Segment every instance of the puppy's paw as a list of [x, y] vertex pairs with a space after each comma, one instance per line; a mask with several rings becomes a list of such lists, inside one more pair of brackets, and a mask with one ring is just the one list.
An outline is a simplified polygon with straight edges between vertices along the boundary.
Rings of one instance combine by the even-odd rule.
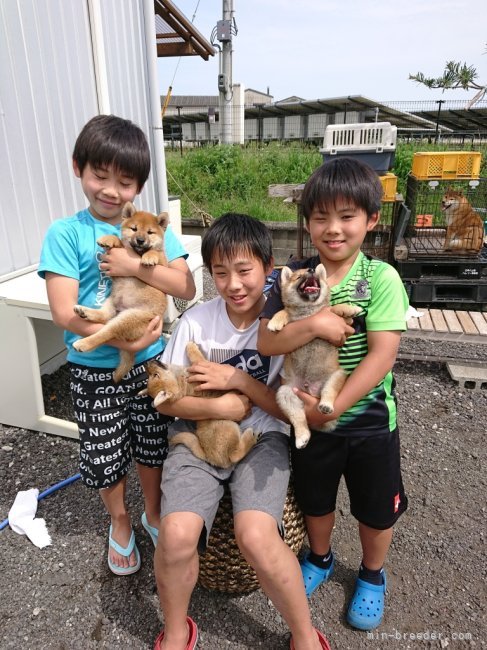
[[318, 410], [322, 413], [326, 415], [332, 414], [334, 410], [334, 408], [333, 403], [324, 401], [325, 402], [320, 402], [318, 406]]
[[297, 433], [295, 440], [296, 448], [299, 449], [305, 448], [310, 439], [311, 435], [309, 431], [298, 435]]
[[73, 348], [77, 350], [79, 352], [84, 352], [87, 350], [87, 346], [84, 343], [84, 339], [77, 339], [73, 344]]
[[159, 260], [159, 256], [157, 252], [153, 251], [147, 251], [141, 258], [141, 264], [144, 266], [149, 267], [157, 265]]
[[273, 332], [280, 331], [283, 329], [283, 323], [279, 321], [279, 319], [272, 318], [269, 322], [268, 321], [267, 328], [268, 330]]
[[321, 427], [320, 430], [324, 432], [330, 432], [334, 431], [337, 425], [337, 420], [333, 420], [333, 421], [328, 422]]
[[73, 308], [74, 312], [80, 317], [84, 319], [88, 318], [87, 317], [87, 313], [86, 315], [85, 308], [81, 305], [75, 305]]
[[114, 235], [104, 235], [97, 240], [97, 244], [101, 247], [105, 249], [110, 249], [114, 247], [120, 247], [121, 245], [120, 239]]

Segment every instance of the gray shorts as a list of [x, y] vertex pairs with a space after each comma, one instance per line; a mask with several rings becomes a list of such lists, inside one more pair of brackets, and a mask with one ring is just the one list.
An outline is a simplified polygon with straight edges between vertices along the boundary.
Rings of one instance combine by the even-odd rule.
[[234, 515], [240, 511], [255, 510], [267, 513], [275, 519], [282, 533], [282, 518], [290, 474], [289, 457], [289, 436], [279, 432], [266, 432], [261, 435], [257, 443], [242, 461], [226, 469], [215, 467], [197, 458], [182, 444], [171, 447], [163, 467], [162, 480], [161, 517], [177, 512], [192, 512], [200, 516], [204, 521], [207, 541], [226, 484], [228, 484], [231, 492]]

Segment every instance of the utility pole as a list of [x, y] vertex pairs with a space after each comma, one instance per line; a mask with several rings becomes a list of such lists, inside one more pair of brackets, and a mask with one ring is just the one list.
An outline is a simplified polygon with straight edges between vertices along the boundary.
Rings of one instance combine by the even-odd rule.
[[437, 144], [439, 139], [439, 123], [440, 119], [441, 107], [445, 100], [437, 100], [436, 102], [438, 105], [438, 109], [436, 122], [435, 139], [435, 144]]
[[232, 131], [232, 111], [233, 107], [232, 72], [232, 36], [237, 34], [234, 16], [233, 0], [223, 0], [222, 13], [222, 20], [217, 22], [216, 30], [217, 40], [221, 43], [220, 52], [220, 68], [218, 76], [219, 105], [221, 136], [221, 143], [228, 144], [233, 142]]

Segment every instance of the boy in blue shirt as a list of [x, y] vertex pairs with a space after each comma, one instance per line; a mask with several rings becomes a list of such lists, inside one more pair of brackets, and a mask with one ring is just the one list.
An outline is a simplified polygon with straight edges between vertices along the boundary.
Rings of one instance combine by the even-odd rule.
[[[150, 172], [150, 151], [144, 133], [133, 123], [112, 115], [100, 115], [90, 119], [77, 138], [72, 157], [75, 176], [79, 178], [89, 206], [72, 216], [54, 221], [48, 229], [42, 249], [38, 272], [46, 281], [48, 297], [54, 323], [63, 328], [71, 377], [71, 394], [80, 437], [80, 472], [84, 484], [98, 490], [111, 519], [109, 535], [108, 566], [117, 575], [132, 574], [140, 568], [140, 557], [125, 500], [126, 482], [132, 454], [135, 458], [145, 504], [142, 523], [156, 545], [160, 513], [160, 480], [163, 461], [167, 453], [167, 419], [154, 412], [150, 399], [137, 396], [147, 380], [143, 362], [160, 355], [164, 346], [162, 336], [162, 317], [153, 319], [142, 337], [133, 343], [115, 340], [90, 352], [80, 353], [73, 348], [74, 341], [97, 331], [102, 325], [89, 322], [76, 315], [72, 309], [76, 303], [99, 308], [110, 294], [111, 278], [115, 276], [134, 276], [166, 293], [189, 301], [195, 294], [193, 278], [185, 260], [187, 254], [169, 226], [165, 234], [165, 250], [169, 266], [143, 267], [136, 253], [120, 247], [104, 252], [96, 243], [100, 236], [111, 234], [120, 237], [121, 213], [124, 205], [141, 192]], [[120, 383], [114, 383], [112, 375], [119, 362], [119, 349], [136, 351], [136, 364]]]
[[[316, 315], [287, 324], [279, 333], [267, 330], [268, 320], [282, 308], [279, 279], [272, 289], [262, 315], [258, 349], [263, 354], [286, 354], [319, 336], [341, 346], [339, 352], [340, 364], [349, 375], [344, 387], [335, 400], [333, 415], [324, 416], [317, 409], [318, 399], [296, 389], [296, 393], [305, 405], [312, 435], [307, 447], [299, 450], [291, 443], [296, 496], [305, 517], [311, 550], [302, 562], [302, 571], [308, 597], [333, 574], [334, 562], [330, 540], [335, 521], [336, 498], [340, 479], [344, 475], [350, 499], [351, 512], [359, 523], [359, 534], [362, 547], [362, 563], [347, 614], [348, 623], [359, 629], [370, 630], [379, 625], [383, 616], [386, 579], [383, 567], [392, 538], [393, 526], [407, 506], [401, 475], [394, 378], [392, 374], [402, 331], [406, 329], [405, 317], [408, 301], [402, 282], [395, 269], [383, 261], [366, 256], [359, 250], [366, 235], [378, 222], [383, 188], [375, 171], [355, 158], [337, 158], [318, 167], [305, 185], [301, 203], [311, 241], [318, 251], [318, 256], [290, 264], [291, 268], [315, 268], [321, 262], [325, 267], [331, 292], [331, 304], [348, 303], [362, 307], [363, 312], [354, 319], [355, 329], [349, 328], [341, 338], [335, 335], [336, 316], [325, 308]], [[324, 423], [339, 418], [337, 428], [331, 433], [318, 431]]]

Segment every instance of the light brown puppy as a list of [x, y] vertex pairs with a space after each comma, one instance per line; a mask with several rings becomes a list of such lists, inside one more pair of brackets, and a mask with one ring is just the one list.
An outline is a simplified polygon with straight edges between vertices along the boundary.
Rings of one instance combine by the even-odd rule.
[[484, 231], [482, 218], [472, 207], [467, 199], [461, 191], [448, 190], [443, 197], [442, 201], [441, 208], [445, 216], [447, 229], [444, 249], [454, 251], [458, 250], [478, 252], [481, 248], [483, 243], [483, 235]]
[[[183, 444], [190, 449], [195, 456], [215, 466], [226, 468], [239, 461], [247, 454], [257, 441], [258, 437], [251, 428], [245, 429], [241, 435], [239, 426], [235, 421], [223, 420], [201, 420], [196, 422], [196, 432], [180, 432], [174, 435], [169, 441], [171, 445]], [[185, 396], [214, 397], [221, 395], [224, 391], [195, 391], [195, 384], [188, 382], [189, 373], [185, 367], [172, 364], [168, 365], [152, 361], [147, 364], [148, 380], [147, 389], [140, 394], [150, 394], [154, 401], [154, 407], [166, 402], [172, 403]], [[191, 365], [205, 359], [198, 346], [193, 342], [189, 342], [185, 348]]]
[[[338, 348], [321, 338], [316, 338], [305, 345], [285, 355], [282, 375], [283, 383], [277, 392], [276, 397], [279, 406], [294, 427], [297, 448], [305, 448], [311, 436], [307, 422], [303, 403], [293, 391], [294, 387], [320, 398], [318, 408], [323, 414], [333, 414], [335, 398], [345, 383], [347, 375], [339, 366], [338, 357]], [[302, 269], [294, 271], [284, 266], [281, 272], [281, 295], [284, 309], [276, 313], [266, 326], [272, 331], [279, 331], [288, 323], [313, 315], [330, 303], [328, 285], [326, 281], [326, 271], [323, 265], [319, 264], [314, 271], [310, 269]], [[347, 320], [350, 325], [353, 317], [362, 311], [360, 307], [344, 304], [332, 306], [331, 311]], [[336, 420], [327, 423], [322, 427], [322, 431], [332, 431], [336, 426]]]
[[[78, 340], [73, 345], [75, 349], [81, 352], [90, 351], [113, 339], [128, 341], [134, 341], [142, 336], [151, 320], [158, 315], [162, 318], [167, 305], [166, 294], [134, 277], [113, 277], [111, 294], [99, 310], [79, 305], [74, 305], [74, 310], [77, 315], [92, 322], [106, 324], [94, 334]], [[165, 211], [158, 216], [137, 210], [132, 203], [125, 203], [122, 213], [121, 241], [116, 235], [105, 235], [96, 242], [104, 249], [130, 247], [141, 256], [141, 264], [145, 266], [168, 265], [164, 250], [164, 235], [168, 222], [168, 215]], [[128, 351], [120, 350], [120, 363], [114, 372], [114, 381], [119, 382], [133, 366], [136, 354]]]

